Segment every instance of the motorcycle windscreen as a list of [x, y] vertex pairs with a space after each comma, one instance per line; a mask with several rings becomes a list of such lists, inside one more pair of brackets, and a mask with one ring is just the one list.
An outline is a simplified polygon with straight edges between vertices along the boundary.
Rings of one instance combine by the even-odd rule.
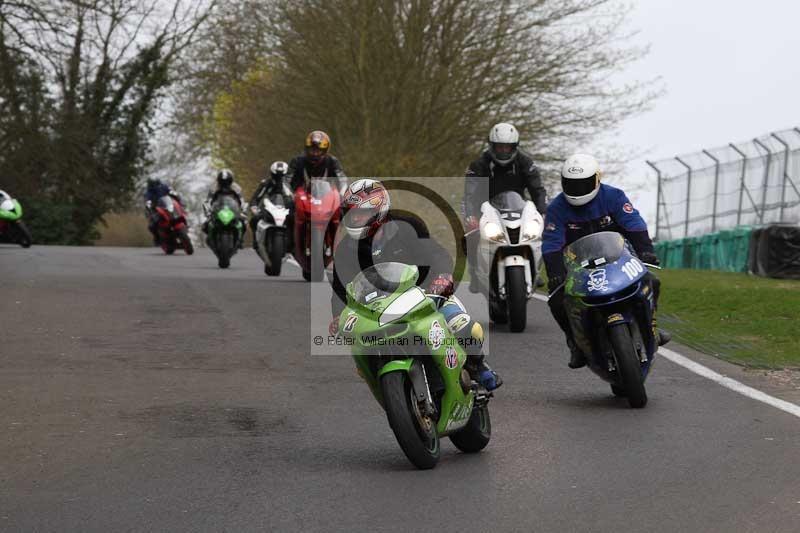
[[331, 187], [330, 183], [324, 180], [316, 179], [310, 180], [309, 188], [309, 192], [312, 198], [317, 199], [322, 199], [331, 191]]
[[625, 239], [617, 232], [600, 232], [583, 237], [566, 247], [564, 254], [564, 262], [568, 269], [575, 268], [592, 268], [617, 261], [623, 253], [625, 248]]
[[392, 262], [386, 262], [373, 265], [359, 273], [347, 287], [352, 299], [358, 303], [366, 305], [380, 297], [384, 297], [409, 288], [417, 283], [419, 273], [416, 266]]
[[238, 215], [240, 210], [240, 206], [238, 201], [233, 196], [229, 195], [223, 195], [218, 197], [214, 204], [213, 209], [215, 212], [227, 208], [234, 212], [234, 214]]
[[278, 194], [273, 194], [269, 199], [272, 204], [276, 206], [285, 207], [285, 203], [284, 198], [282, 195]]
[[514, 191], [506, 191], [496, 195], [491, 199], [490, 204], [497, 209], [501, 211], [522, 211], [525, 206], [525, 201], [520, 194]]
[[167, 212], [172, 213], [174, 209], [173, 199], [169, 196], [165, 196], [160, 197], [157, 201], [157, 206], [166, 210]]

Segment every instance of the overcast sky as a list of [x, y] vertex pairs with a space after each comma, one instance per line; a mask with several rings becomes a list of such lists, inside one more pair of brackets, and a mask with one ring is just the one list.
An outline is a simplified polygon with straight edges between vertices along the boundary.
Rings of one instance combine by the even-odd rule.
[[646, 156], [630, 163], [625, 182], [644, 182], [642, 190], [632, 194], [640, 209], [652, 224], [655, 213], [655, 176], [644, 163], [644, 159], [656, 160], [750, 139], [770, 132], [800, 125], [800, 0], [763, 0], [756, 2], [741, 0], [638, 0], [631, 16], [630, 27], [640, 30], [637, 41], [651, 44], [651, 54], [629, 69], [625, 76], [637, 79], [662, 78], [667, 92], [657, 103], [654, 110], [624, 123], [615, 141], [646, 152]]

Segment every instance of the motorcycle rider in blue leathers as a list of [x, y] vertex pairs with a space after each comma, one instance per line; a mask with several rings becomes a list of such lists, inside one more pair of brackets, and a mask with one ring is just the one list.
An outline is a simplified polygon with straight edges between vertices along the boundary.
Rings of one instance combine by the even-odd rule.
[[[569, 368], [580, 368], [586, 365], [585, 355], [575, 344], [564, 303], [564, 284], [566, 273], [563, 261], [563, 251], [566, 246], [582, 237], [601, 231], [613, 231], [619, 233], [630, 242], [639, 258], [645, 263], [659, 265], [645, 222], [622, 190], [600, 182], [601, 172], [598, 164], [594, 157], [584, 154], [574, 154], [564, 162], [561, 172], [562, 192], [548, 206], [545, 218], [545, 227], [542, 239], [542, 252], [548, 276], [548, 283], [550, 295], [549, 306], [554, 317], [565, 334], [571, 354]], [[649, 272], [644, 278], [652, 282], [654, 301], [657, 306], [661, 282]], [[659, 330], [659, 345], [665, 344], [671, 339], [667, 332]]]
[[397, 262], [419, 266], [419, 285], [427, 288], [426, 292], [437, 304], [438, 310], [444, 315], [448, 328], [462, 343], [468, 356], [466, 368], [472, 378], [490, 391], [500, 386], [503, 380], [486, 364], [482, 348], [483, 330], [480, 323], [472, 319], [461, 302], [454, 295], [453, 264], [449, 253], [429, 235], [423, 222], [415, 217], [390, 211], [389, 193], [378, 180], [360, 179], [349, 185], [344, 196], [342, 219], [344, 234], [335, 249], [331, 304], [333, 319], [328, 330], [332, 336], [338, 331], [339, 317], [346, 304], [346, 287], [358, 273], [375, 264], [385, 262]]
[[148, 219], [148, 229], [153, 236], [154, 245], [159, 246], [159, 241], [157, 229], [158, 217], [153, 210], [153, 206], [161, 197], [169, 195], [174, 198], [180, 203], [182, 203], [179, 195], [168, 185], [157, 178], [148, 178], [147, 185], [144, 195], [146, 215]]

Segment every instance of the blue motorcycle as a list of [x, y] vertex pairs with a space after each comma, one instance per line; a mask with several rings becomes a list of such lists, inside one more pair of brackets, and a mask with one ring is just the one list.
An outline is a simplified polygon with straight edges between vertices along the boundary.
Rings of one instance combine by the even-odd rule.
[[646, 406], [647, 396], [644, 385], [658, 347], [658, 339], [654, 321], [655, 305], [651, 283], [645, 277], [648, 267], [635, 256], [630, 245], [618, 232], [600, 232], [581, 238], [567, 247], [564, 252], [564, 261], [567, 272], [565, 287], [565, 303], [576, 344], [587, 356], [587, 364], [592, 371], [609, 383], [614, 394], [627, 397], [630, 407], [639, 408]]

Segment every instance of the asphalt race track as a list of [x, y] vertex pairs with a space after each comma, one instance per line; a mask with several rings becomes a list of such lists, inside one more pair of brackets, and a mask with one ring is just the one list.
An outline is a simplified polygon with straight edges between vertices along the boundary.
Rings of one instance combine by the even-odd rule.
[[491, 363], [506, 379], [491, 405], [493, 439], [483, 454], [463, 455], [444, 439], [441, 462], [434, 471], [416, 471], [402, 454], [383, 414], [347, 358], [308, 355], [308, 293], [297, 269], [289, 266], [282, 278], [267, 278], [257, 257], [249, 248], [233, 258], [231, 269], [222, 272], [208, 251], [168, 257], [156, 249], [132, 249], [1, 246], [0, 263], [0, 531], [624, 531], [800, 531], [800, 418], [739, 395], [661, 358], [648, 381], [649, 405], [633, 411], [587, 370], [569, 371], [562, 337], [543, 302], [531, 301], [525, 334], [495, 333]]

